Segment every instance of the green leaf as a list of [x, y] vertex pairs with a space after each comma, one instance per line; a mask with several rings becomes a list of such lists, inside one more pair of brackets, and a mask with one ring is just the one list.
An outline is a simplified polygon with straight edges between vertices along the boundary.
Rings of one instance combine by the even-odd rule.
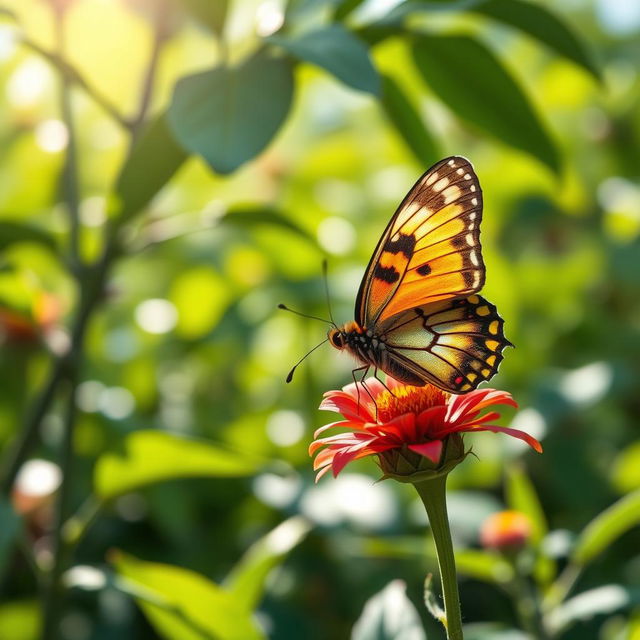
[[270, 36], [267, 41], [284, 48], [289, 54], [299, 59], [321, 67], [352, 88], [377, 95], [380, 91], [380, 78], [372, 62], [366, 45], [351, 32], [339, 24], [333, 24], [315, 30], [306, 32], [297, 36]]
[[572, 555], [572, 561], [579, 565], [584, 565], [592, 560], [609, 546], [619, 537], [635, 526], [640, 525], [640, 490], [637, 490], [621, 499], [593, 519], [582, 532], [576, 542]]
[[613, 464], [612, 476], [612, 480], [616, 488], [621, 492], [625, 493], [636, 489], [640, 489], [640, 442], [635, 442], [630, 445], [619, 454]]
[[387, 116], [420, 163], [426, 167], [430, 166], [436, 162], [441, 156], [437, 143], [425, 126], [419, 114], [399, 86], [392, 77], [384, 75], [381, 103]]
[[334, 21], [342, 21], [346, 18], [356, 9], [363, 3], [363, 0], [342, 0], [338, 5], [334, 13]]
[[9, 600], [5, 597], [0, 605], [0, 637], [4, 640], [34, 640], [40, 637], [42, 617], [42, 608], [41, 603], [36, 600]]
[[526, 474], [522, 465], [514, 464], [508, 469], [506, 477], [506, 500], [509, 507], [526, 515], [532, 526], [532, 532], [531, 539], [534, 544], [538, 545], [548, 532], [548, 528], [545, 516], [534, 486]]
[[131, 433], [125, 438], [122, 452], [107, 452], [98, 458], [94, 472], [95, 490], [100, 499], [107, 500], [150, 484], [178, 478], [193, 477], [239, 477], [251, 475], [259, 469], [262, 463], [248, 457], [224, 449], [202, 440], [187, 438], [177, 435], [155, 430], [142, 430]]
[[448, 36], [419, 36], [413, 47], [413, 54], [418, 70], [433, 91], [461, 118], [508, 144], [531, 154], [555, 171], [559, 171], [559, 160], [557, 150], [535, 112], [526, 95], [492, 52], [473, 38], [459, 35]]
[[202, 265], [186, 269], [177, 275], [172, 283], [169, 298], [175, 305], [178, 311], [178, 322], [176, 328], [176, 334], [189, 340], [201, 338], [209, 333], [218, 323], [226, 310], [231, 297], [227, 281], [217, 272], [212, 268], [206, 265]]
[[272, 569], [280, 563], [292, 549], [302, 541], [311, 529], [310, 523], [301, 517], [297, 516], [289, 519], [282, 523], [268, 534], [252, 545], [232, 570], [225, 580], [224, 586], [234, 597], [236, 602], [249, 611], [255, 608], [261, 599], [264, 588], [265, 581]]
[[264, 637], [251, 620], [250, 613], [229, 593], [200, 574], [175, 566], [149, 562], [118, 552], [114, 558], [114, 563], [121, 578], [117, 583], [118, 588], [133, 596], [158, 633], [168, 640], [252, 640]]
[[161, 114], [148, 125], [136, 141], [129, 156], [123, 166], [115, 186], [115, 202], [117, 213], [121, 220], [126, 220], [143, 209], [171, 178], [189, 156], [176, 141], [169, 128], [166, 119], [166, 114]]
[[169, 123], [176, 137], [185, 148], [202, 156], [216, 172], [223, 174], [230, 173], [259, 154], [269, 143], [284, 121], [290, 109], [294, 86], [291, 62], [285, 56], [276, 56], [265, 47], [237, 67], [219, 67], [182, 78], [176, 85], [168, 114]]
[[541, 4], [517, 0], [485, 0], [471, 6], [472, 11], [485, 15], [521, 30], [547, 46], [557, 53], [581, 66], [599, 80], [600, 74], [586, 45], [560, 18]]
[[393, 580], [383, 590], [368, 600], [359, 619], [354, 626], [351, 636], [351, 640], [408, 640], [427, 640], [418, 612], [406, 595], [406, 584], [400, 580]]
[[13, 549], [14, 542], [20, 531], [21, 527], [21, 520], [14, 510], [10, 502], [0, 497], [0, 576], [4, 576], [4, 570], [10, 555]]
[[55, 251], [56, 247], [55, 240], [45, 231], [33, 226], [16, 222], [0, 221], [0, 251], [7, 249], [11, 245], [24, 242], [40, 244]]
[[548, 625], [555, 635], [560, 633], [577, 622], [583, 622], [591, 620], [595, 615], [609, 615], [638, 602], [640, 598], [640, 591], [627, 589], [619, 585], [610, 584], [591, 589], [571, 598], [550, 612], [547, 617]]
[[193, 16], [200, 22], [211, 30], [215, 34], [220, 36], [223, 32], [228, 10], [229, 0], [185, 0], [186, 7]]
[[505, 561], [502, 557], [482, 551], [471, 549], [459, 549], [455, 553], [457, 571], [463, 575], [487, 582], [500, 584], [507, 583], [513, 578], [513, 569], [509, 563]]
[[220, 218], [220, 222], [226, 225], [236, 226], [244, 229], [251, 228], [262, 225], [278, 227], [287, 231], [291, 231], [316, 245], [315, 239], [308, 232], [298, 225], [290, 218], [283, 213], [274, 208], [266, 206], [244, 206], [240, 205], [231, 209]]

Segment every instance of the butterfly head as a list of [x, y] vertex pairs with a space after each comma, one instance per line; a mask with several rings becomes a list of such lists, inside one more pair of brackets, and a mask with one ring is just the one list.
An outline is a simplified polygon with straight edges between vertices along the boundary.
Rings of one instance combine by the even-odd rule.
[[342, 350], [345, 346], [346, 342], [345, 337], [343, 331], [337, 328], [332, 328], [327, 334], [330, 344], [337, 349]]

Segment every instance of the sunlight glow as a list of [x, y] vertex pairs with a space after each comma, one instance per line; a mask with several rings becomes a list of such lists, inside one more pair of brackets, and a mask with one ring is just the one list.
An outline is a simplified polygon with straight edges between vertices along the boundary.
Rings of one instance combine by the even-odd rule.
[[305, 424], [303, 419], [299, 413], [289, 410], [280, 410], [271, 414], [268, 419], [266, 425], [267, 434], [271, 441], [278, 446], [284, 447], [293, 445], [300, 441], [304, 435], [305, 429]]
[[560, 384], [560, 389], [566, 399], [575, 404], [586, 405], [594, 404], [603, 398], [610, 389], [613, 379], [613, 371], [610, 365], [605, 362], [595, 362], [566, 373]]
[[321, 221], [318, 227], [317, 234], [319, 244], [327, 251], [336, 255], [343, 255], [347, 254], [353, 249], [356, 239], [356, 232], [352, 224], [344, 218], [334, 216], [328, 217]]
[[67, 146], [69, 138], [67, 127], [61, 120], [51, 119], [42, 122], [37, 125], [35, 132], [35, 137], [37, 145], [44, 151], [50, 153], [56, 153], [64, 150]]
[[344, 521], [369, 529], [383, 529], [388, 527], [397, 519], [397, 506], [392, 490], [388, 485], [376, 483], [370, 476], [344, 473], [333, 481], [329, 479], [308, 490], [301, 500], [301, 512], [310, 519], [321, 525], [334, 525]]
[[15, 107], [30, 107], [35, 105], [49, 88], [51, 79], [51, 73], [48, 67], [41, 59], [31, 57], [24, 61], [11, 75], [7, 84], [7, 98]]
[[290, 506], [299, 495], [302, 485], [300, 477], [296, 475], [281, 476], [273, 473], [265, 473], [256, 477], [253, 482], [253, 492], [260, 501], [272, 507], [281, 509]]
[[24, 495], [32, 497], [47, 496], [55, 492], [61, 484], [62, 476], [60, 468], [56, 464], [46, 460], [40, 459], [33, 459], [26, 462], [20, 469], [16, 477], [15, 484], [15, 490]]
[[170, 301], [163, 299], [150, 299], [140, 303], [136, 308], [135, 313], [135, 317], [136, 321], [141, 328], [149, 333], [156, 334], [164, 334], [174, 329], [178, 321], [178, 312], [175, 306]]

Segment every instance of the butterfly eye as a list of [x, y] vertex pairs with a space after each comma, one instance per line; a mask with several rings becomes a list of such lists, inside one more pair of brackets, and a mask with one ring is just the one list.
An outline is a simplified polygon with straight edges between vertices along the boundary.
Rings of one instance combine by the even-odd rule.
[[329, 335], [329, 339], [333, 346], [339, 349], [343, 348], [344, 344], [342, 336], [339, 331], [333, 329]]

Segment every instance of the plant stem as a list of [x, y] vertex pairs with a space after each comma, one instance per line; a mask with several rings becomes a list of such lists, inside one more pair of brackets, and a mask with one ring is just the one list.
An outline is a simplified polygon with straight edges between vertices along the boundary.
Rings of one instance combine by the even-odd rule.
[[69, 550], [64, 544], [62, 537], [63, 525], [70, 510], [72, 480], [73, 442], [76, 408], [76, 396], [77, 368], [74, 363], [70, 363], [74, 370], [69, 375], [67, 404], [65, 414], [63, 440], [61, 444], [60, 466], [63, 471], [62, 481], [57, 499], [52, 548], [53, 566], [49, 575], [44, 605], [42, 640], [54, 640], [58, 635], [58, 627], [62, 608], [60, 604], [63, 594], [62, 576], [67, 564]]
[[138, 135], [145, 121], [152, 97], [154, 83], [161, 51], [167, 37], [167, 18], [169, 13], [166, 0], [158, 3], [158, 7], [155, 16], [155, 24], [152, 48], [150, 59], [145, 74], [143, 81], [143, 86], [137, 113], [131, 122], [132, 142]]
[[417, 491], [426, 509], [435, 542], [445, 608], [447, 639], [452, 640], [463, 640], [460, 604], [454, 555], [446, 504], [446, 474], [414, 484]]
[[[69, 249], [72, 272], [78, 275], [81, 268], [79, 251], [80, 227], [76, 137], [71, 102], [71, 81], [68, 75], [63, 73], [60, 79], [61, 84], [60, 93], [60, 108], [62, 119], [67, 130], [68, 141], [61, 178], [62, 190], [66, 205], [69, 223]], [[63, 59], [65, 52], [64, 11], [55, 11], [55, 25], [57, 49], [58, 55]]]
[[536, 640], [549, 640], [549, 635], [545, 628], [538, 600], [531, 584], [518, 565], [517, 558], [511, 559], [511, 564], [514, 570], [514, 576], [510, 590], [522, 628]]

